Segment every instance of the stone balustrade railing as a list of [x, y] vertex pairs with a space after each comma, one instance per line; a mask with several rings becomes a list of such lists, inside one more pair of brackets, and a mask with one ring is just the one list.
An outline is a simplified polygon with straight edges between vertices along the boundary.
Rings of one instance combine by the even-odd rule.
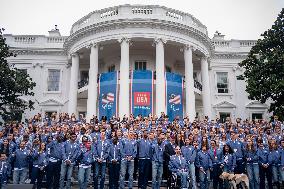
[[48, 47], [57, 48], [63, 48], [63, 45], [67, 37], [65, 36], [54, 36], [34, 35], [18, 35], [4, 34], [4, 36], [6, 39], [7, 44], [12, 47], [21, 47], [26, 46], [38, 48], [50, 48]]
[[254, 40], [214, 40], [213, 38], [212, 43], [213, 43], [215, 47], [227, 48], [234, 47], [240, 48], [245, 47], [253, 47], [256, 43], [258, 41]]
[[207, 28], [197, 19], [191, 15], [180, 11], [160, 6], [152, 5], [122, 5], [120, 6], [112, 7], [92, 12], [74, 23], [71, 29], [71, 34], [72, 34], [81, 29], [94, 24], [111, 20], [127, 19], [131, 20], [132, 19], [144, 19], [163, 20], [172, 22], [176, 22], [180, 24], [186, 25], [191, 27], [203, 34], [207, 36]]

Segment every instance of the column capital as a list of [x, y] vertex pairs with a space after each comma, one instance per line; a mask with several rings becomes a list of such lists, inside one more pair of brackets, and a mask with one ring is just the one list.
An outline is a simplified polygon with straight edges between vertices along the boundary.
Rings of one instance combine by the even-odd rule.
[[77, 52], [71, 52], [70, 55], [70, 57], [78, 57], [79, 55], [79, 53]]
[[88, 50], [89, 49], [93, 47], [95, 48], [99, 47], [99, 43], [95, 42], [96, 41], [91, 41], [87, 46]]
[[122, 37], [118, 39], [118, 41], [120, 44], [125, 41], [127, 43], [131, 45], [132, 43], [131, 42], [131, 38], [126, 37]]
[[201, 60], [203, 60], [209, 62], [211, 59], [209, 55], [208, 54], [204, 54], [201, 58]]
[[186, 44], [184, 45], [180, 48], [181, 53], [182, 52], [183, 52], [187, 50], [190, 50], [190, 48], [193, 52], [197, 50], [197, 49], [194, 45], [188, 44]]
[[167, 42], [167, 40], [163, 38], [157, 38], [159, 37], [155, 38], [154, 38], [153, 42], [153, 46], [154, 46], [160, 42], [162, 42], [162, 44], [166, 44]]

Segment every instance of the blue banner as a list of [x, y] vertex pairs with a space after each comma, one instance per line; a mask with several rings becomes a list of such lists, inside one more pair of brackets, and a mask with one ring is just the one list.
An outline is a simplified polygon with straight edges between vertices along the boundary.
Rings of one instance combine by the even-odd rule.
[[144, 116], [148, 116], [153, 110], [153, 72], [151, 71], [146, 70], [143, 70], [139, 71], [132, 71], [131, 84], [131, 113], [135, 116], [139, 115], [140, 113], [144, 118]]
[[166, 99], [167, 115], [168, 115], [170, 120], [172, 121], [176, 116], [179, 116], [181, 119], [183, 116], [183, 102], [182, 104], [183, 96], [183, 81], [182, 76], [177, 74], [166, 72]]
[[99, 118], [102, 116], [106, 116], [108, 120], [114, 115], [116, 116], [117, 114], [117, 96], [118, 72], [116, 71], [114, 72], [104, 73], [100, 74], [99, 83]]

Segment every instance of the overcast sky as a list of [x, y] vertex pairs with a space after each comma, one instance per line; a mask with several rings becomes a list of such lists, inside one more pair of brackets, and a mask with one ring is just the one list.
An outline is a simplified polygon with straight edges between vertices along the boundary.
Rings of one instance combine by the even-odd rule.
[[56, 23], [62, 35], [69, 35], [72, 24], [76, 21], [90, 12], [100, 9], [122, 4], [152, 4], [161, 5], [183, 11], [191, 14], [202, 22], [207, 28], [209, 33], [209, 37], [212, 37], [216, 30], [226, 35], [226, 39], [258, 39], [261, 33], [270, 28], [273, 23], [284, 6], [284, 0], [127, 0], [41, 0], [0, 0], [0, 26], [6, 29], [5, 33], [16, 34], [26, 34], [47, 35], [49, 30], [53, 29]]

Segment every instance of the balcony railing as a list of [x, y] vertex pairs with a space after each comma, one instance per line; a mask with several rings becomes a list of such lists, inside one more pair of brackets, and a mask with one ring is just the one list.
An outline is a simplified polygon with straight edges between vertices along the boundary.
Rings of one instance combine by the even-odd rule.
[[[80, 89], [88, 85], [89, 81], [87, 77], [86, 79], [83, 79], [78, 82], [78, 89]], [[196, 80], [194, 80], [194, 88], [198, 89], [198, 90], [202, 91], [202, 84]], [[97, 83], [99, 82], [99, 74], [98, 76]], [[154, 80], [156, 80], [156, 77], [154, 77]], [[131, 79], [130, 76], [129, 79]], [[183, 81], [184, 83], [184, 78]]]
[[194, 80], [194, 88], [198, 89], [198, 90], [202, 91], [202, 84], [196, 80]]
[[90, 13], [74, 23], [71, 29], [71, 34], [72, 34], [81, 29], [90, 26], [94, 24], [101, 23], [107, 21], [113, 20], [132, 19], [138, 19], [136, 18], [143, 19], [164, 20], [174, 22], [192, 27], [194, 30], [202, 35], [207, 35], [207, 28], [197, 19], [191, 15], [187, 13], [180, 11], [168, 8], [162, 6], [148, 5], [121, 5], [104, 9], [95, 11]]
[[82, 88], [88, 85], [89, 81], [88, 79], [84, 79], [78, 82], [78, 89]]

